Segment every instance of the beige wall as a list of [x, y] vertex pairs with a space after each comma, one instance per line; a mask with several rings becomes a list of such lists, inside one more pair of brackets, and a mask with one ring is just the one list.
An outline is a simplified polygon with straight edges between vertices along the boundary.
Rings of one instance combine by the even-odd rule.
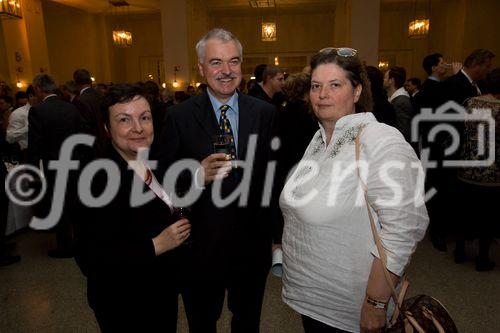
[[[393, 60], [391, 64], [406, 67], [408, 76], [416, 76], [424, 79], [426, 75], [421, 66], [422, 60], [426, 55], [436, 52], [442, 53], [447, 61], [463, 61], [470, 52], [477, 48], [485, 48], [491, 50], [500, 58], [500, 36], [498, 32], [498, 14], [500, 10], [500, 2], [495, 0], [445, 0], [430, 3], [430, 32], [427, 38], [419, 39], [407, 39], [407, 26], [414, 13], [414, 6], [410, 3], [383, 5], [381, 15], [380, 38], [380, 58]], [[428, 5], [424, 6], [420, 5], [417, 9], [417, 14], [422, 14], [424, 10], [428, 13]], [[495, 63], [497, 67], [499, 63], [497, 59]]]
[[[98, 82], [134, 82], [148, 79], [141, 75], [141, 63], [153, 59], [161, 59], [163, 54], [162, 47], [161, 19], [160, 14], [136, 14], [132, 16], [108, 16], [100, 14], [89, 13], [85, 11], [49, 1], [45, 1], [44, 6], [45, 23], [51, 68], [51, 73], [59, 84], [72, 79], [72, 73], [77, 68], [85, 68], [89, 70]], [[112, 28], [124, 26], [132, 31], [133, 37], [133, 45], [129, 48], [117, 48], [112, 43]]]
[[51, 74], [59, 85], [72, 79], [73, 71], [78, 68], [84, 68], [88, 69], [98, 82], [107, 81], [110, 79], [109, 75], [104, 69], [104, 65], [100, 63], [106, 60], [107, 56], [103, 46], [105, 37], [102, 27], [98, 22], [104, 18], [98, 15], [88, 13], [81, 10], [49, 1], [45, 1], [43, 7], [48, 48], [51, 67]]
[[[163, 45], [161, 21], [161, 16], [159, 12], [155, 14], [136, 14], [132, 16], [112, 17], [107, 17], [106, 32], [106, 42], [110, 51], [112, 74], [112, 81], [117, 82], [134, 82], [147, 80], [146, 72], [151, 72], [155, 81], [157, 76], [155, 69], [141, 71], [141, 62], [143, 68], [148, 67], [148, 64], [162, 58], [163, 56]], [[119, 48], [113, 45], [111, 39], [113, 27], [114, 28], [124, 26], [133, 33], [133, 45], [129, 48]]]
[[9, 67], [7, 57], [8, 57], [8, 53], [6, 45], [4, 39], [3, 34], [4, 36], [3, 26], [4, 25], [0, 24], [0, 81], [4, 81], [10, 85], [11, 81]]
[[43, 12], [40, 0], [27, 0], [23, 2], [22, 11], [23, 19], [2, 19], [0, 25], [2, 26], [0, 38], [3, 40], [0, 43], [0, 55], [3, 59], [0, 62], [0, 71], [1, 79], [6, 81], [14, 88], [18, 80], [24, 85], [21, 89], [25, 90], [27, 85], [31, 82], [34, 75], [40, 72], [49, 70], [49, 62], [46, 42], [45, 37]]
[[479, 48], [485, 48], [495, 53], [496, 59], [494, 63], [497, 67], [500, 66], [500, 35], [499, 31], [500, 27], [499, 23], [500, 5], [500, 1], [496, 0], [483, 0], [479, 1], [475, 0], [466, 0], [466, 11], [464, 40], [462, 58], [464, 59], [472, 50]]

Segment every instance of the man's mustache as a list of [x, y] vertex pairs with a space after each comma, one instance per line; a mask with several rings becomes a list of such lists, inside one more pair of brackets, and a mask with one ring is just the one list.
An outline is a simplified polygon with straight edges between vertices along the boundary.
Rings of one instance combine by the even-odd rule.
[[229, 74], [222, 74], [217, 76], [216, 79], [216, 80], [227, 79], [234, 79], [238, 77], [235, 73], [231, 73]]

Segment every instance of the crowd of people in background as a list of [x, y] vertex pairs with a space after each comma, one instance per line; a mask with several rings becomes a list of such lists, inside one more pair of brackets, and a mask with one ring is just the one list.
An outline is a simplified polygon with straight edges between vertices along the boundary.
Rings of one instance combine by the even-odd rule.
[[[226, 93], [220, 85], [220, 78], [212, 77], [209, 69], [221, 64], [204, 62], [204, 53], [199, 51], [200, 64], [207, 82], [180, 92], [163, 89], [154, 81], [139, 82], [134, 85], [94, 84], [87, 69], [76, 69], [71, 80], [59, 85], [47, 74], [37, 75], [26, 90], [14, 93], [5, 83], [0, 83], [0, 154], [3, 162], [38, 165], [42, 159], [50, 194], [55, 184], [55, 176], [45, 164], [50, 160], [57, 160], [62, 142], [72, 134], [83, 133], [92, 135], [97, 139], [92, 151], [77, 151], [82, 160], [111, 156], [119, 161], [130, 147], [120, 148], [120, 126], [114, 122], [115, 105], [143, 103], [150, 109], [151, 126], [145, 126], [147, 146], [163, 155], [159, 158], [170, 163], [179, 158], [196, 158], [206, 165], [214, 164], [192, 148], [180, 147], [179, 142], [191, 142], [201, 136], [188, 125], [193, 119], [189, 112], [211, 101], [219, 121], [232, 124], [228, 130], [237, 143], [239, 132], [235, 127], [234, 116], [215, 100], [221, 96], [228, 97], [227, 104], [244, 118], [248, 102], [260, 110], [259, 119], [277, 123], [275, 134], [281, 138], [281, 148], [276, 155], [279, 170], [277, 184], [285, 185], [286, 177], [303, 158], [304, 153], [317, 157], [314, 143], [323, 141], [328, 146], [333, 130], [329, 116], [323, 112], [321, 101], [331, 98], [323, 90], [331, 75], [354, 101], [339, 99], [335, 103], [347, 103], [346, 119], [356, 125], [360, 120], [358, 106], [364, 105], [373, 112], [363, 121], [376, 124], [366, 131], [365, 146], [377, 145], [377, 138], [387, 136], [399, 150], [386, 150], [409, 161], [425, 157], [438, 163], [426, 170], [426, 189], [437, 189], [436, 194], [426, 203], [430, 219], [430, 238], [436, 250], [447, 251], [447, 237], [455, 235], [456, 244], [453, 252], [455, 263], [463, 263], [467, 256], [465, 243], [467, 239], [479, 237], [479, 251], [476, 258], [476, 271], [488, 271], [495, 267], [488, 253], [498, 227], [496, 201], [500, 193], [499, 125], [500, 121], [500, 68], [492, 69], [495, 54], [485, 49], [474, 50], [462, 63], [451, 62], [439, 53], [430, 54], [423, 59], [422, 65], [428, 78], [407, 77], [405, 67], [393, 66], [383, 72], [378, 67], [361, 65], [355, 52], [344, 54], [338, 49], [328, 48], [319, 52], [301, 73], [286, 73], [285, 69], [269, 64], [258, 65], [251, 80], [238, 82], [237, 90]], [[218, 277], [213, 277], [211, 287], [196, 288], [196, 294], [184, 294], [190, 327], [195, 332], [201, 332], [217, 321], [225, 288], [231, 293], [229, 303], [236, 318], [232, 325], [255, 325], [260, 315], [260, 304], [267, 266], [235, 266], [237, 276], [228, 273], [230, 285], [218, 284]], [[451, 100], [471, 113], [474, 108], [489, 108], [496, 123], [496, 144], [495, 161], [489, 166], [478, 168], [447, 167], [443, 162], [449, 159], [477, 160], [477, 128], [470, 123], [441, 120], [456, 129], [463, 141], [460, 147], [452, 156], [445, 151], [453, 139], [443, 131], [430, 140], [433, 124], [426, 123], [419, 127], [418, 140], [414, 140], [412, 122], [426, 107], [435, 110]], [[309, 241], [297, 238], [294, 228], [301, 229], [294, 212], [284, 217], [288, 256], [288, 284], [284, 294], [291, 306], [304, 316], [304, 327], [316, 327], [309, 317], [346, 330], [356, 330], [358, 317], [345, 319], [343, 313], [333, 314], [308, 306], [303, 300], [321, 297], [306, 290], [296, 290], [297, 285], [307, 286], [311, 277], [301, 275], [297, 266], [310, 260], [289, 255]], [[100, 266], [89, 274], [89, 298], [102, 329], [113, 329], [113, 317], [107, 312], [121, 291], [105, 294], [111, 284], [96, 277], [106, 269]], [[71, 217], [77, 205], [68, 194], [61, 220], [56, 227], [57, 247], [47, 252], [51, 258], [69, 258], [75, 256], [75, 227]], [[419, 219], [411, 219], [414, 235], [408, 238], [406, 246], [402, 257], [395, 258], [394, 274], [400, 274], [426, 227], [426, 212], [401, 209]], [[215, 46], [237, 55], [224, 61], [230, 68], [240, 66], [233, 61], [238, 57], [238, 44], [232, 36], [219, 31], [199, 43], [208, 53]], [[11, 254], [15, 246], [4, 241], [8, 199], [2, 190], [0, 226], [0, 266], [16, 263], [22, 258]], [[251, 253], [246, 250], [237, 253], [252, 261], [261, 249], [258, 237], [242, 238], [242, 244], [230, 243], [238, 250], [243, 243], [257, 252]], [[224, 271], [228, 268], [216, 259], [199, 256], [199, 268], [209, 264]], [[52, 197], [48, 196], [34, 210], [36, 217], [48, 214]], [[206, 202], [193, 212], [195, 218], [203, 218], [198, 214], [220, 214]], [[365, 289], [361, 289], [350, 306], [357, 309], [364, 305]], [[326, 234], [319, 235], [315, 229], [302, 230], [302, 234], [319, 242]], [[260, 122], [255, 130], [267, 138], [272, 133]], [[326, 302], [342, 303], [348, 296], [325, 297]], [[241, 279], [248, 267], [253, 267], [254, 280]], [[180, 219], [178, 225], [184, 228], [176, 234], [187, 238], [188, 229]], [[205, 243], [193, 229], [195, 240], [210, 249], [216, 245]], [[228, 184], [234, 188], [240, 176], [237, 169]], [[138, 252], [145, 253], [151, 250], [136, 239]], [[1, 185], [7, 174], [5, 163], [0, 163]], [[70, 177], [67, 191], [76, 191], [76, 182]], [[164, 226], [159, 222], [147, 232], [162, 231]], [[373, 268], [368, 265], [358, 268], [366, 276]], [[293, 212], [287, 201], [282, 199], [282, 210]], [[361, 259], [368, 263], [372, 259], [368, 249]], [[167, 251], [161, 246], [154, 249], [157, 257]], [[256, 171], [260, 182], [265, 178], [260, 166]], [[110, 205], [106, 216], [112, 220], [114, 206]], [[313, 262], [312, 271], [320, 270], [321, 262]], [[245, 287], [256, 293], [255, 298], [245, 294]], [[281, 234], [273, 239], [275, 245], [281, 246]], [[229, 216], [233, 218], [240, 212], [232, 207]], [[108, 241], [113, 241], [113, 228], [106, 236]], [[247, 307], [253, 307], [250, 311], [254, 317], [245, 317]], [[252, 235], [245, 224], [237, 226]], [[213, 238], [224, 237], [224, 233], [214, 233]], [[110, 138], [120, 156], [109, 145]], [[252, 302], [244, 304], [239, 301], [239, 297]], [[444, 112], [450, 114], [456, 111], [451, 107]], [[407, 152], [405, 141], [413, 148]], [[267, 156], [264, 148], [257, 153]], [[217, 305], [205, 304], [216, 299]], [[356, 59], [348, 64], [344, 58]], [[209, 274], [202, 270], [192, 274]], [[221, 222], [230, 218], [220, 215]], [[203, 312], [206, 307], [211, 309], [209, 314]], [[170, 297], [173, 290], [164, 290]], [[259, 100], [247, 99], [247, 94]], [[392, 215], [383, 217], [390, 222]], [[429, 149], [429, 156], [421, 155]], [[120, 171], [126, 175], [126, 166]], [[140, 260], [149, 260], [145, 254]], [[92, 259], [99, 262], [107, 258]], [[372, 316], [363, 311], [362, 316]]]

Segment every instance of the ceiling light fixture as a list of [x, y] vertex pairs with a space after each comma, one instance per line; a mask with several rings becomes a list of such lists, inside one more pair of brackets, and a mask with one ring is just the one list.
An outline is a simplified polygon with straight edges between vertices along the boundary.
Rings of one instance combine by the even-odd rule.
[[[415, 0], [414, 4], [413, 19], [409, 22], [408, 27], [408, 37], [412, 39], [421, 38], [427, 36], [429, 32], [430, 24], [430, 20], [425, 14], [420, 17], [417, 16], [417, 0]], [[429, 1], [428, 15], [430, 13], [430, 0]]]
[[[118, 26], [112, 31], [112, 35], [114, 46], [126, 48], [132, 46], [133, 42], [132, 32], [128, 29], [122, 26]], [[109, 2], [116, 10], [117, 17], [121, 10], [125, 16], [128, 16], [130, 4], [126, 1], [121, 1], [109, 0]]]
[[250, 7], [255, 8], [270, 8], [275, 7], [275, 1], [273, 0], [249, 0], [249, 3]]
[[22, 18], [22, 14], [21, 9], [20, 0], [0, 0], [0, 16], [3, 18], [9, 18], [20, 19]]

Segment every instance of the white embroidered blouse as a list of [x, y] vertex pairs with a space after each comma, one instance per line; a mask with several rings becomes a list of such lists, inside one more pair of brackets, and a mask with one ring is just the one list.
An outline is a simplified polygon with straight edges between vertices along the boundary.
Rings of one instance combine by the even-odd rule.
[[358, 332], [362, 304], [374, 255], [379, 256], [372, 236], [366, 207], [356, 171], [355, 156], [355, 138], [360, 127], [364, 127], [361, 138], [361, 154], [360, 161], [362, 177], [367, 184], [369, 200], [375, 209], [373, 213], [387, 257], [388, 269], [396, 275], [402, 275], [418, 242], [423, 238], [428, 224], [428, 216], [423, 200], [423, 173], [420, 162], [413, 150], [397, 129], [378, 122], [370, 112], [344, 116], [337, 122], [329, 145], [325, 145], [326, 137], [322, 126], [314, 136], [298, 166], [288, 179], [280, 198], [280, 204], [285, 220], [283, 239], [283, 300], [296, 311], [333, 327], [352, 332]]

